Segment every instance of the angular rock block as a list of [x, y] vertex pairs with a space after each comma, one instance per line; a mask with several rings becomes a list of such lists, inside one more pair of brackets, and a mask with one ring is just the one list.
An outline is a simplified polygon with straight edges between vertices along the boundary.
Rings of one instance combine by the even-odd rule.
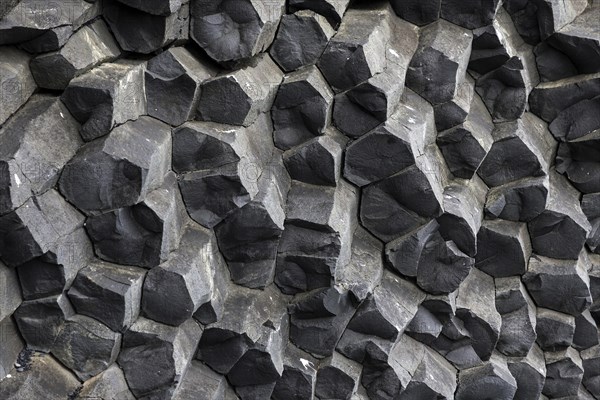
[[224, 312], [225, 302], [228, 292], [228, 283], [230, 280], [230, 275], [224, 260], [218, 250], [218, 246], [212, 246], [209, 248], [213, 253], [206, 254], [205, 263], [214, 264], [214, 270], [210, 270], [213, 274], [211, 278], [212, 282], [212, 288], [210, 298], [197, 309], [193, 316], [200, 324], [207, 325], [213, 323], [221, 319]]
[[426, 307], [422, 303], [419, 307], [415, 316], [405, 330], [405, 334], [420, 342], [425, 344], [433, 342], [439, 335], [442, 331], [443, 325], [439, 319]]
[[531, 112], [537, 115], [546, 122], [550, 123], [558, 116], [560, 112], [577, 103], [583, 100], [595, 98], [600, 90], [600, 72], [586, 75], [580, 75], [563, 79], [557, 81], [541, 83], [533, 89], [529, 96], [529, 104]]
[[335, 32], [327, 21], [319, 14], [308, 10], [304, 10], [282, 16], [277, 34], [269, 51], [272, 58], [285, 72], [289, 72], [305, 66], [314, 65], [326, 47], [328, 42]]
[[485, 207], [485, 213], [487, 218], [499, 218], [511, 221], [529, 222], [544, 211], [547, 201], [549, 189], [549, 176], [541, 176], [543, 177], [524, 178], [502, 185], [493, 188], [488, 191]]
[[357, 189], [343, 180], [336, 188], [324, 187], [293, 181], [288, 196], [285, 225], [278, 249], [278, 255], [275, 282], [284, 293], [291, 294], [328, 286], [338, 267], [343, 267], [350, 261], [353, 233], [357, 225], [356, 217], [358, 205]]
[[68, 300], [66, 295], [62, 294], [61, 295], [23, 302], [19, 308], [14, 312], [14, 317], [20, 332], [29, 349], [45, 352], [49, 352], [61, 331], [62, 331], [65, 320], [74, 316], [75, 312]]
[[1, 262], [0, 263], [0, 321], [3, 321], [7, 318], [9, 318], [22, 302], [22, 296], [19, 287], [19, 283], [16, 271], [15, 269], [10, 269]]
[[483, 217], [482, 211], [487, 188], [481, 179], [477, 177], [469, 181], [455, 180], [444, 189], [443, 210], [443, 214], [436, 219], [439, 224], [439, 232], [445, 240], [454, 242], [458, 249], [470, 257], [474, 257], [477, 252], [477, 234], [480, 229]]
[[198, 105], [196, 119], [234, 125], [249, 126], [257, 119], [260, 113], [264, 113], [270, 110], [276, 95], [277, 89], [283, 77], [283, 73], [268, 54], [262, 54], [240, 65], [238, 69], [220, 74], [202, 83], [200, 97]]
[[284, 12], [285, 1], [281, 0], [262, 2], [254, 0], [237, 0], [232, 3], [224, 0], [213, 1], [208, 0], [191, 1], [190, 8], [191, 17], [190, 34], [191, 38], [214, 60], [221, 63], [234, 62], [249, 58], [267, 49], [273, 40], [280, 20]]
[[589, 278], [587, 272], [589, 265], [589, 259], [583, 251], [578, 260], [557, 260], [533, 254], [528, 263], [528, 269], [522, 279], [532, 297], [538, 306], [573, 315], [578, 315], [590, 307], [592, 301], [590, 293]]
[[333, 100], [333, 94], [324, 78], [316, 67], [312, 66], [286, 75], [282, 83], [278, 88], [271, 112], [273, 123], [273, 138], [276, 146], [281, 149], [286, 150], [303, 143], [322, 134], [331, 121], [331, 112]]
[[319, 398], [327, 399], [331, 398], [342, 399], [349, 399], [356, 391], [358, 387], [362, 370], [362, 366], [358, 363], [349, 359], [338, 353], [334, 352], [332, 356], [320, 361], [317, 376], [315, 388], [315, 395]]
[[204, 122], [188, 122], [173, 132], [173, 169], [180, 174], [179, 185], [188, 212], [193, 220], [206, 227], [211, 228], [215, 226], [231, 213], [251, 201], [259, 192], [258, 184], [261, 174], [268, 169], [268, 163], [272, 156], [273, 144], [272, 145], [270, 119], [266, 114], [262, 114], [254, 124], [248, 128]]
[[[3, 351], [0, 355], [0, 380], [4, 380], [10, 374], [14, 364], [18, 362], [18, 356], [24, 347], [24, 343], [20, 335], [17, 326], [10, 316], [0, 320], [0, 346], [2, 346]], [[0, 388], [0, 393], [3, 391]]]
[[406, 85], [434, 105], [445, 103], [452, 100], [456, 96], [460, 86], [464, 79], [471, 51], [472, 35], [470, 31], [441, 19], [422, 29], [419, 40], [419, 46], [409, 65], [406, 77]]
[[597, 398], [600, 393], [600, 346], [595, 346], [581, 352], [582, 364], [584, 371], [583, 380], [582, 382], [586, 389], [592, 393]]
[[271, 162], [267, 165], [268, 170], [262, 174], [258, 183], [260, 193], [249, 203], [231, 213], [225, 220], [215, 227], [215, 232], [219, 244], [219, 248], [227, 262], [231, 275], [231, 279], [237, 284], [252, 288], [263, 288], [272, 282], [274, 277], [279, 241], [284, 228], [286, 198], [290, 185], [290, 180], [281, 160], [281, 154], [276, 153]]
[[87, 22], [93, 19], [99, 15], [101, 11], [101, 5], [97, 2], [88, 2], [84, 0], [71, 0], [65, 3], [38, 2], [34, 0], [21, 1], [17, 4], [1, 18], [0, 27], [0, 45], [21, 43], [35, 38], [47, 32], [52, 29], [63, 26], [70, 26], [74, 31]]
[[283, 162], [289, 174], [291, 179], [315, 185], [335, 186], [340, 179], [342, 164], [342, 155], [346, 146], [347, 138], [343, 137], [335, 128], [329, 127], [322, 136], [318, 136], [300, 145], [286, 151], [283, 155]]
[[440, 14], [441, 18], [445, 19], [457, 25], [470, 29], [476, 29], [488, 25], [494, 21], [498, 9], [501, 8], [503, 2], [499, 0], [482, 0], [475, 2], [463, 2], [459, 0], [441, 0], [441, 10]]
[[16, 373], [10, 378], [3, 380], [0, 386], [0, 397], [7, 400], [16, 400], [42, 397], [60, 399], [66, 398], [74, 392], [81, 384], [75, 376], [67, 369], [58, 362], [55, 358], [48, 354], [35, 354], [32, 358], [30, 370], [22, 373]]
[[18, 266], [17, 269], [23, 297], [28, 300], [61, 294], [71, 286], [79, 270], [88, 264], [94, 256], [93, 247], [83, 227], [81, 227], [66, 236], [52, 248], [44, 254]]
[[190, 11], [187, 4], [183, 4], [168, 15], [156, 15], [148, 13], [126, 6], [115, 0], [110, 0], [103, 6], [103, 14], [121, 48], [126, 51], [145, 54], [149, 54], [160, 49], [165, 46], [174, 42], [188, 39]]
[[115, 364], [113, 364], [104, 371], [89, 380], [85, 381], [78, 396], [83, 399], [106, 398], [111, 398], [117, 400], [134, 400], [135, 398], [129, 389], [122, 370]]
[[580, 73], [591, 73], [598, 72], [596, 66], [600, 60], [600, 49], [597, 25], [596, 22], [600, 17], [600, 8], [597, 3], [591, 3], [578, 17], [558, 30], [546, 40], [548, 43], [569, 58]]
[[553, 352], [547, 352], [545, 355], [547, 372], [544, 387], [542, 393], [550, 398], [558, 398], [572, 396], [577, 396], [579, 387], [583, 379], [584, 371], [581, 358], [578, 352], [571, 347], [564, 350]]
[[387, 178], [372, 184], [363, 189], [361, 198], [360, 217], [363, 226], [382, 241], [388, 242], [424, 224], [431, 218], [436, 218], [442, 214], [443, 194], [443, 188], [447, 182], [448, 172], [444, 169], [445, 165], [438, 162], [443, 158], [436, 146], [429, 146], [421, 156], [416, 159], [416, 164], [409, 167]]
[[184, 376], [182, 377], [181, 382], [173, 398], [175, 400], [201, 399], [212, 400], [226, 399], [225, 395], [228, 384], [225, 377], [212, 371], [209, 367], [196, 360], [192, 360]]
[[38, 86], [45, 89], [64, 90], [73, 78], [84, 73], [102, 63], [112, 61], [119, 57], [121, 52], [106, 24], [102, 20], [98, 20], [83, 27], [74, 34], [70, 38], [60, 50], [35, 57], [30, 64], [31, 72]]
[[441, 104], [434, 106], [436, 127], [438, 133], [464, 123], [475, 101], [480, 101], [475, 94], [475, 80], [467, 73], [464, 80], [460, 85], [455, 97], [449, 101]]
[[495, 308], [495, 294], [494, 279], [488, 275], [476, 269], [472, 269], [468, 276], [460, 285], [456, 299], [456, 316], [462, 320], [465, 328], [469, 333], [472, 342], [471, 344], [476, 355], [483, 361], [490, 359], [500, 335], [502, 320], [501, 316]]
[[217, 250], [215, 238], [211, 232], [191, 222], [185, 229], [180, 242], [178, 251], [172, 254], [167, 261], [149, 271], [143, 283], [142, 308], [145, 317], [167, 325], [179, 326], [191, 317], [202, 304], [210, 301], [213, 288], [213, 276], [217, 267], [222, 267], [218, 263], [216, 254]]
[[536, 326], [537, 342], [541, 349], [545, 351], [556, 351], [564, 349], [572, 345], [575, 331], [575, 317], [570, 315], [543, 308], [538, 308]]
[[288, 3], [289, 12], [295, 12], [301, 10], [311, 10], [318, 14], [324, 16], [334, 29], [337, 29], [349, 5], [350, 1], [351, 0], [291, 0]]
[[564, 54], [556, 49], [547, 42], [543, 42], [534, 47], [535, 59], [539, 69], [540, 81], [543, 82], [547, 82], [556, 81], [578, 75], [577, 69], [570, 59]]
[[546, 372], [546, 368], [544, 354], [540, 348], [534, 344], [528, 354], [524, 357], [511, 357], [507, 358], [509, 370], [517, 382], [517, 390], [514, 396], [513, 400], [522, 400], [542, 398], [541, 393], [545, 382]]
[[108, 327], [93, 319], [85, 316], [75, 315], [65, 321], [59, 334], [51, 347], [51, 353], [64, 365], [75, 373], [80, 380], [84, 381], [98, 374], [103, 371], [116, 360], [121, 344], [121, 334], [113, 332]]
[[136, 9], [152, 14], [157, 15], [169, 15], [173, 13], [178, 10], [182, 3], [186, 3], [188, 0], [152, 0], [148, 1], [136, 0], [118, 0], [119, 2], [129, 6]]
[[430, 0], [426, 1], [416, 0], [391, 0], [391, 4], [395, 12], [400, 18], [419, 26], [427, 25], [438, 20], [440, 16], [441, 6], [441, 0]]
[[390, 272], [384, 271], [381, 283], [366, 300], [361, 303], [352, 319], [346, 327], [355, 332], [376, 336], [394, 342], [411, 321], [417, 312], [419, 304], [424, 300], [425, 294], [413, 284], [394, 275]]
[[288, 344], [286, 350], [283, 363], [284, 369], [281, 378], [277, 381], [272, 394], [272, 400], [286, 400], [290, 399], [299, 400], [310, 400], [314, 398], [315, 385], [317, 377], [317, 373], [318, 361], [307, 353], [299, 349], [292, 344]]
[[447, 398], [452, 398], [456, 390], [456, 371], [442, 356], [426, 347], [423, 356], [411, 378], [411, 380], [401, 395], [407, 399], [419, 399], [427, 396]]
[[600, 95], [591, 99], [585, 99], [570, 106], [561, 111], [549, 125], [549, 130], [558, 141], [570, 141], [584, 137], [589, 134], [600, 128], [600, 117], [594, 111], [600, 107]]
[[94, 214], [133, 205], [141, 201], [153, 190], [161, 186], [171, 163], [171, 140], [170, 129], [166, 124], [149, 117], [141, 117], [117, 127], [107, 136], [84, 145], [65, 167], [59, 181], [60, 192], [81, 210], [89, 214]]
[[36, 95], [5, 124], [0, 129], [0, 186], [0, 215], [5, 214], [21, 206], [33, 195], [39, 195], [51, 188], [56, 182], [64, 166], [81, 146], [82, 142], [78, 134], [79, 124], [73, 118], [58, 98], [44, 95]]
[[577, 259], [591, 230], [591, 226], [577, 201], [580, 194], [568, 183], [567, 179], [553, 171], [550, 175], [550, 184], [546, 209], [538, 216], [529, 222], [528, 226], [533, 252], [543, 256], [560, 259]]
[[230, 288], [224, 309], [225, 311], [221, 319], [215, 323], [207, 326], [200, 341], [197, 357], [218, 373], [226, 375], [228, 380], [237, 390], [241, 387], [246, 387], [242, 391], [264, 390], [260, 386], [271, 386], [271, 391], [283, 372], [283, 359], [288, 336], [289, 323], [285, 305], [286, 299], [272, 284], [263, 291], [258, 291], [236, 286]]
[[85, 141], [90, 141], [107, 134], [116, 126], [131, 120], [135, 120], [141, 115], [146, 114], [146, 98], [144, 86], [144, 76], [145, 62], [121, 60], [114, 63], [106, 63], [95, 68], [88, 72], [73, 79], [64, 91], [61, 98], [76, 120], [82, 124], [80, 134]]
[[335, 275], [335, 283], [348, 288], [351, 293], [359, 302], [365, 300], [368, 295], [374, 291], [381, 281], [383, 274], [383, 261], [381, 257], [383, 246], [377, 239], [363, 228], [359, 226], [355, 231], [352, 239], [351, 256], [350, 261], [345, 265], [340, 268], [336, 268]]
[[[455, 177], [465, 179], [470, 179], [475, 173], [491, 148], [493, 143], [492, 133], [494, 126], [489, 114], [479, 96], [473, 93], [473, 98], [469, 106], [468, 113], [464, 121], [453, 127], [438, 134], [436, 141], [441, 150], [449, 169]], [[440, 113], [439, 106], [436, 110], [436, 122]], [[444, 121], [451, 119], [444, 116]]]
[[64, 26], [59, 26], [46, 31], [39, 36], [24, 43], [20, 44], [20, 48], [30, 53], [44, 53], [59, 50], [68, 40], [73, 34], [73, 27], [68, 25]]
[[389, 119], [366, 134], [354, 141], [347, 147], [344, 168], [344, 177], [357, 186], [364, 186], [391, 176], [416, 163], [416, 158], [425, 152], [425, 148], [433, 143], [435, 139], [435, 130], [433, 122], [433, 110], [429, 104], [413, 93], [407, 93], [404, 99], [398, 106]]
[[190, 364], [202, 333], [202, 330], [195, 321], [189, 320], [178, 327], [171, 327], [140, 317], [123, 336], [121, 352], [118, 357], [118, 364], [122, 368], [128, 385], [131, 391], [136, 398], [148, 396], [150, 398], [171, 398]]
[[191, 119], [195, 114], [200, 94], [200, 84], [216, 74], [214, 68], [207, 63], [196, 59], [194, 55], [183, 47], [174, 47], [149, 60], [145, 74], [145, 81], [148, 115], [174, 126], [178, 126]]
[[458, 381], [458, 386], [455, 398], [458, 400], [468, 400], [489, 397], [506, 400], [513, 399], [517, 389], [517, 382], [510, 372], [507, 365], [506, 360], [503, 356], [495, 354], [488, 362], [481, 366], [476, 367], [460, 371]]
[[527, 263], [531, 255], [531, 245], [526, 224], [497, 219], [495, 220], [484, 220], [477, 235], [477, 253], [475, 257], [475, 266], [488, 274], [497, 278], [524, 274], [527, 269]]
[[[4, 124], [5, 121], [24, 104], [33, 93], [36, 88], [36, 84], [29, 67], [30, 57], [24, 52], [11, 47], [0, 47], [0, 125]], [[0, 33], [2, 29], [0, 26]]]
[[496, 301], [495, 299], [496, 310], [502, 315], [502, 322], [500, 334], [496, 348], [503, 354], [510, 357], [526, 357], [535, 344], [536, 338], [536, 307], [519, 277], [513, 276], [512, 277], [498, 278], [495, 279], [496, 291]]
[[299, 348], [319, 358], [331, 356], [348, 323], [354, 314], [355, 310], [348, 292], [336, 287], [317, 289], [307, 293], [296, 295], [288, 307], [290, 318], [290, 341]]
[[[62, 198], [55, 190], [51, 189], [41, 195], [30, 198], [22, 206], [11, 212], [0, 217], [0, 258], [9, 268], [22, 264], [51, 251], [56, 254], [57, 248], [64, 247], [69, 247], [70, 234], [83, 226], [84, 218], [79, 212]], [[74, 245], [80, 245], [80, 241]]]
[[575, 317], [575, 330], [573, 338], [573, 347], [578, 350], [582, 351], [598, 344], [600, 340], [598, 333], [598, 326], [588, 309], [581, 314]]
[[116, 333], [124, 331], [135, 322], [139, 314], [143, 283], [145, 275], [145, 270], [139, 268], [126, 266], [121, 266], [99, 261], [95, 261], [81, 270], [75, 279], [72, 286], [68, 291], [68, 296], [77, 313], [91, 317], [103, 323]]
[[[387, 63], [382, 72], [377, 73], [366, 81], [336, 96], [333, 114], [333, 122], [340, 131], [349, 137], [358, 137], [368, 132], [387, 120], [392, 116], [404, 91], [405, 76], [409, 64], [418, 44], [418, 35], [416, 27], [403, 21], [391, 19], [390, 23], [392, 32], [389, 41], [391, 45], [386, 54]], [[394, 44], [402, 42], [402, 46]]]
[[320, 58], [317, 64], [333, 90], [337, 93], [350, 89], [365, 81], [384, 70], [387, 64], [387, 43], [392, 35], [393, 15], [391, 10], [387, 4], [378, 4], [370, 8], [360, 9], [350, 9], [346, 12], [337, 32], [331, 39]]
[[176, 175], [170, 172], [165, 178], [163, 186], [149, 193], [143, 201], [130, 207], [124, 207], [102, 214], [91, 216], [86, 220], [86, 230], [92, 241], [97, 256], [106, 261], [121, 264], [152, 268], [167, 260], [169, 253], [178, 247], [183, 228], [187, 218], [183, 202], [177, 187]]
[[511, 121], [519, 119], [525, 111], [527, 103], [527, 89], [524, 77], [524, 66], [523, 62], [520, 58], [515, 56], [506, 61], [503, 65], [477, 79], [476, 88], [477, 93], [481, 96], [495, 123]]
[[531, 113], [526, 113], [519, 120], [497, 124], [492, 133], [494, 143], [479, 168], [478, 173], [488, 186], [493, 187], [505, 184], [512, 181], [532, 176], [542, 176], [549, 173], [549, 169], [555, 154], [556, 143], [548, 131], [546, 126], [541, 120]]
[[600, 192], [600, 163], [598, 160], [598, 155], [600, 151], [600, 128], [592, 133], [572, 141], [560, 144], [557, 152], [556, 163], [556, 170], [566, 176], [576, 189], [584, 193], [589, 193]]

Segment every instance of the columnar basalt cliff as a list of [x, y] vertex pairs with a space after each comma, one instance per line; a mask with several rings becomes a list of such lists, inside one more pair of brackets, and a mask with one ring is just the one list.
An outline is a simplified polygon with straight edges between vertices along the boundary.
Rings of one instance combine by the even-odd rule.
[[600, 399], [600, 0], [0, 0], [0, 400], [477, 400]]

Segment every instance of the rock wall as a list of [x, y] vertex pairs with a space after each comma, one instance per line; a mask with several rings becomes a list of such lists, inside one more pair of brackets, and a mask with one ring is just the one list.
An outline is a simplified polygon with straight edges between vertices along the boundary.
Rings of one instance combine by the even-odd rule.
[[211, 400], [600, 399], [600, 69], [600, 3], [596, 0], [103, 0], [8, 0], [0, 5], [0, 399]]

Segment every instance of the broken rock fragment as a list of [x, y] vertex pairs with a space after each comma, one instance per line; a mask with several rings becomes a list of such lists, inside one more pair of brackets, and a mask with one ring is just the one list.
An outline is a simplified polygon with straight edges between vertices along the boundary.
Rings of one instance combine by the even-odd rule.
[[272, 395], [273, 400], [286, 400], [290, 399], [297, 400], [309, 400], [313, 399], [317, 376], [318, 360], [290, 343], [288, 343], [283, 361], [284, 369], [281, 377], [277, 382], [274, 388]]
[[536, 326], [537, 342], [544, 351], [557, 351], [568, 347], [572, 345], [575, 331], [575, 317], [570, 315], [543, 308], [538, 308]]
[[334, 351], [333, 355], [319, 362], [317, 377], [315, 388], [315, 395], [319, 398], [323, 398], [350, 399], [356, 390], [359, 384], [362, 369], [361, 365], [355, 362]]
[[564, 350], [553, 352], [547, 352], [545, 355], [547, 372], [544, 387], [542, 393], [550, 398], [558, 398], [572, 396], [577, 396], [579, 387], [582, 381], [584, 373], [581, 357], [577, 351], [571, 347]]
[[531, 349], [525, 357], [511, 357], [507, 358], [509, 370], [517, 382], [517, 390], [514, 396], [514, 400], [524, 400], [541, 397], [541, 393], [544, 386], [546, 375], [546, 366], [543, 352], [535, 343]]
[[485, 213], [488, 218], [500, 218], [511, 221], [515, 221], [528, 222], [542, 213], [545, 209], [549, 188], [549, 176], [541, 176], [543, 177], [524, 178], [502, 185], [492, 188], [488, 192], [485, 207]]
[[526, 224], [496, 219], [498, 220], [484, 220], [480, 229], [477, 235], [477, 253], [475, 257], [475, 266], [490, 275], [496, 277], [504, 277], [524, 274], [527, 268], [527, 263], [531, 254], [531, 246]]
[[517, 389], [517, 383], [509, 371], [506, 359], [496, 353], [490, 360], [483, 365], [460, 371], [458, 381], [458, 386], [456, 396], [456, 400], [473, 400], [481, 398], [490, 397], [497, 399], [512, 399]]
[[11, 47], [0, 47], [0, 125], [4, 123], [8, 118], [24, 104], [37, 88], [29, 67], [30, 57], [24, 52]]
[[589, 193], [600, 192], [600, 173], [599, 169], [600, 163], [597, 156], [600, 151], [600, 129], [575, 140], [560, 144], [557, 152], [556, 163], [556, 170], [566, 176], [576, 189], [584, 193]]
[[350, 0], [291, 0], [288, 2], [289, 12], [295, 12], [301, 10], [311, 10], [318, 14], [324, 16], [334, 29], [337, 29], [349, 5]]
[[128, 388], [123, 372], [118, 366], [117, 364], [113, 364], [99, 374], [85, 382], [79, 393], [79, 397], [84, 398], [112, 398], [116, 400], [134, 400], [135, 398]]

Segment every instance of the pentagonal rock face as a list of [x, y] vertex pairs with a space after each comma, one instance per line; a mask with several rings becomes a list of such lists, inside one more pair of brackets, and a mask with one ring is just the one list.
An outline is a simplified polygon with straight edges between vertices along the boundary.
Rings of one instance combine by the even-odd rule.
[[538, 346], [534, 345], [525, 357], [511, 357], [507, 358], [509, 370], [517, 382], [517, 390], [513, 399], [522, 400], [540, 397], [545, 382], [546, 374], [546, 368], [544, 354]]
[[572, 396], [577, 396], [578, 390], [583, 378], [584, 371], [582, 364], [582, 360], [578, 352], [570, 346], [567, 350], [546, 353], [546, 367], [547, 371], [545, 384], [542, 393], [550, 398], [556, 398]]
[[83, 27], [72, 36], [60, 50], [38, 56], [31, 61], [31, 71], [39, 87], [47, 89], [64, 90], [73, 78], [104, 62], [111, 61], [120, 56], [120, 50], [112, 35], [103, 21], [99, 20], [91, 24]]
[[285, 150], [300, 144], [316, 136], [321, 135], [331, 120], [331, 108], [333, 100], [333, 95], [327, 83], [317, 68], [313, 66], [290, 74], [285, 77], [283, 82], [278, 88], [271, 112], [274, 130], [273, 137], [276, 146]]
[[129, 207], [125, 207], [109, 212], [89, 217], [86, 223], [86, 229], [94, 245], [96, 254], [105, 261], [148, 268], [154, 267], [167, 259], [170, 252], [178, 247], [186, 215], [184, 206], [180, 194], [176, 189], [177, 185], [174, 173], [169, 173], [166, 177], [163, 186], [153, 191], [140, 203]]
[[484, 221], [477, 235], [477, 253], [475, 257], [475, 266], [485, 272], [495, 277], [503, 277], [525, 273], [527, 267], [527, 263], [531, 254], [531, 246], [526, 224], [500, 220], [488, 220]]
[[564, 177], [552, 172], [550, 176], [550, 185], [546, 209], [538, 216], [529, 222], [528, 226], [533, 252], [548, 257], [560, 259], [577, 259], [591, 230], [591, 226], [582, 211], [578, 202], [579, 193], [572, 187]]
[[138, 318], [140, 307], [140, 302], [145, 271], [136, 267], [119, 266], [103, 262], [94, 262], [81, 270], [77, 276], [68, 292], [69, 299], [78, 313], [94, 318], [108, 326], [112, 330], [118, 332], [127, 329]]
[[189, 51], [182, 47], [174, 47], [149, 60], [145, 76], [145, 85], [148, 111], [149, 115], [174, 126], [178, 126], [192, 118], [195, 114], [200, 93], [200, 84], [207, 79], [214, 76], [216, 72], [213, 67], [197, 59]]
[[553, 121], [548, 125], [551, 132], [557, 140], [567, 141], [571, 141], [585, 136], [600, 128], [600, 120], [594, 111], [600, 107], [600, 95], [591, 99], [585, 99], [561, 111]]
[[289, 174], [291, 179], [315, 185], [335, 186], [340, 178], [342, 165], [342, 154], [346, 144], [347, 140], [333, 128], [329, 128], [323, 136], [319, 136], [308, 141], [287, 151], [283, 155], [283, 162]]
[[237, 70], [222, 74], [205, 82], [201, 86], [201, 90], [196, 119], [234, 125], [250, 126], [257, 118], [259, 114], [266, 112], [271, 108], [277, 89], [283, 76], [282, 72], [267, 54], [262, 54], [240, 66]]
[[89, 141], [105, 135], [110, 132], [112, 128], [129, 120], [134, 120], [146, 113], [146, 101], [143, 72], [146, 64], [136, 61], [120, 61], [113, 63], [106, 63], [72, 80], [62, 94], [61, 99], [75, 118], [82, 124], [80, 133], [84, 140]]
[[556, 160], [556, 170], [561, 173], [565, 174], [571, 183], [581, 192], [586, 193], [600, 192], [600, 178], [598, 155], [600, 152], [600, 129], [590, 134], [566, 143], [561, 143], [558, 148]]
[[538, 216], [545, 210], [549, 189], [549, 176], [542, 177], [525, 178], [503, 185], [490, 189], [487, 196], [485, 207], [485, 213], [487, 218], [501, 218], [506, 220], [515, 221], [527, 222]]
[[93, 248], [83, 226], [68, 234], [57, 244], [44, 254], [18, 266], [17, 269], [23, 297], [28, 300], [50, 296], [57, 295], [68, 289], [73, 282], [79, 270], [88, 264], [93, 257]]
[[[526, 113], [519, 121], [498, 124], [492, 133], [494, 141], [492, 147], [483, 161], [478, 171], [479, 176], [483, 179], [488, 186], [498, 186], [528, 176], [540, 176], [548, 174], [556, 146], [555, 142], [542, 121], [530, 113]], [[532, 135], [528, 132], [537, 132]]]
[[459, 373], [459, 378], [458, 387], [455, 399], [464, 400], [489, 397], [506, 400], [513, 399], [517, 389], [517, 383], [509, 370], [505, 359], [500, 355], [495, 355], [491, 360], [482, 366], [472, 368], [464, 370]]
[[121, 334], [113, 332], [104, 325], [91, 318], [76, 315], [65, 321], [59, 334], [52, 345], [51, 353], [70, 369], [82, 380], [86, 380], [103, 371], [116, 360], [121, 344]]
[[142, 309], [145, 316], [161, 323], [177, 326], [189, 319], [200, 306], [210, 300], [213, 284], [213, 277], [215, 268], [219, 267], [215, 254], [217, 251], [215, 239], [207, 230], [195, 224], [191, 224], [186, 227], [181, 239], [179, 251], [162, 264], [148, 272], [144, 284], [142, 302]]
[[[55, 183], [62, 169], [67, 162], [75, 153], [82, 143], [81, 139], [78, 134], [79, 125], [58, 98], [50, 96], [34, 96], [19, 112], [0, 129], [0, 214], [5, 214], [19, 207], [33, 195], [38, 195], [50, 189]], [[4, 97], [3, 91], [0, 98]]]
[[496, 290], [496, 310], [502, 315], [502, 321], [500, 334], [497, 345], [497, 349], [502, 353], [510, 357], [525, 357], [530, 351], [536, 340], [536, 322], [535, 305], [526, 290], [525, 287], [518, 277], [495, 278]]
[[126, 6], [114, 0], [110, 0], [103, 8], [103, 15], [123, 50], [139, 53], [149, 54], [177, 40], [186, 40], [189, 35], [189, 8], [187, 4], [182, 5], [166, 15], [154, 15]]
[[126, 123], [114, 129], [110, 135], [85, 145], [66, 166], [59, 182], [59, 187], [66, 198], [84, 212], [91, 213], [106, 211], [135, 204], [142, 200], [152, 190], [160, 187], [171, 162], [171, 136], [168, 126], [154, 119], [147, 117], [142, 117], [135, 121]]
[[441, 0], [430, 0], [426, 1], [414, 0], [392, 0], [391, 3], [395, 12], [399, 17], [416, 25], [420, 26], [427, 25], [439, 19], [441, 4]]
[[31, 349], [45, 352], [49, 352], [61, 331], [66, 320], [74, 316], [75, 313], [65, 294], [36, 300], [25, 301], [21, 305], [14, 313], [14, 317], [22, 337]]
[[288, 344], [286, 350], [283, 363], [284, 365], [284, 370], [281, 377], [277, 382], [272, 393], [273, 400], [286, 400], [292, 398], [298, 400], [310, 400], [314, 397], [314, 393], [318, 361], [307, 353], [299, 349], [292, 344]]
[[192, 319], [178, 327], [167, 326], [144, 318], [139, 318], [123, 336], [122, 348], [118, 358], [118, 362], [124, 373], [128, 385], [132, 393], [138, 398], [149, 395], [156, 396], [160, 398], [169, 398], [178, 385], [189, 366], [203, 330]]
[[329, 40], [335, 32], [331, 27], [327, 21], [318, 14], [312, 11], [305, 10], [290, 14], [284, 15], [281, 19], [276, 38], [274, 40], [269, 52], [274, 60], [286, 73], [297, 69], [301, 67], [315, 64], [325, 48]]
[[318, 62], [318, 66], [333, 89], [336, 93], [349, 89], [367, 80], [376, 74], [383, 71], [386, 65], [386, 53], [387, 49], [385, 45], [391, 35], [392, 13], [387, 4], [370, 10], [350, 9], [346, 14], [337, 32], [330, 41]]
[[589, 261], [584, 251], [577, 260], [557, 260], [535, 255], [530, 258], [527, 272], [523, 277], [523, 281], [532, 297], [538, 306], [573, 315], [578, 315], [590, 306], [591, 302], [589, 283], [589, 277], [587, 273]]
[[253, 56], [269, 47], [275, 35], [279, 21], [284, 11], [285, 2], [281, 0], [266, 3], [253, 0], [236, 0], [232, 1], [222, 0], [217, 1], [205, 0], [191, 2], [191, 19], [190, 34], [196, 43], [205, 50], [208, 55], [217, 62], [229, 62], [242, 60]]
[[26, 102], [36, 88], [35, 82], [29, 68], [30, 57], [25, 52], [9, 47], [0, 47], [0, 82], [0, 124], [2, 124], [16, 111]]
[[473, 78], [467, 74], [464, 80], [459, 87], [455, 97], [447, 102], [439, 104], [434, 107], [436, 127], [439, 132], [455, 127], [465, 122], [475, 102], [478, 102], [477, 106], [481, 108], [480, 98], [475, 97], [475, 82]]
[[75, 30], [88, 21], [98, 16], [101, 10], [100, 4], [94, 3], [90, 3], [83, 0], [74, 0], [60, 6], [55, 3], [44, 2], [39, 4], [35, 1], [30, 0], [17, 3], [14, 2], [12, 9], [6, 8], [2, 11], [7, 12], [2, 18], [0, 26], [0, 45], [20, 43], [38, 37], [52, 29], [63, 26], [68, 26], [73, 30]]
[[63, 246], [68, 247], [70, 234], [83, 226], [83, 216], [60, 196], [53, 188], [41, 195], [33, 197], [16, 210], [0, 217], [0, 257], [5, 264], [12, 267], [25, 263], [50, 251], [56, 252]]
[[575, 330], [575, 318], [574, 316], [542, 308], [538, 308], [536, 325], [537, 343], [544, 351], [556, 351], [567, 348], [573, 344], [573, 338]]
[[348, 359], [335, 351], [333, 355], [320, 362], [316, 380], [315, 393], [318, 398], [332, 398], [349, 399], [356, 390], [358, 386], [362, 368], [360, 364]]
[[471, 32], [443, 20], [439, 20], [427, 26], [421, 33], [419, 41], [419, 46], [409, 66], [406, 78], [407, 86], [435, 105], [447, 102], [456, 96], [459, 86], [464, 79], [470, 55], [472, 36]]

